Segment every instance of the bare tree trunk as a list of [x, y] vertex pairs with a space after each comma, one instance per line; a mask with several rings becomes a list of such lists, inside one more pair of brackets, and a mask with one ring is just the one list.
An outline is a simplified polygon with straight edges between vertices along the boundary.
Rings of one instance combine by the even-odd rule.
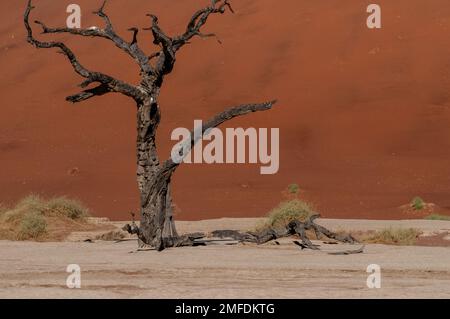
[[[164, 248], [176, 246], [178, 239], [178, 235], [175, 226], [172, 214], [170, 187], [170, 182], [158, 183], [157, 188], [153, 185], [149, 185], [154, 191], [148, 196], [150, 200], [141, 202], [141, 217], [139, 239], [146, 244], [153, 246], [158, 250], [163, 250]], [[153, 183], [153, 181], [149, 179], [148, 184]]]
[[178, 238], [178, 236], [173, 219], [172, 208], [172, 199], [170, 185], [170, 178], [164, 178], [160, 172], [160, 164], [157, 152], [155, 139], [156, 131], [160, 121], [160, 113], [156, 95], [153, 95], [138, 105], [137, 120], [137, 180], [140, 193], [140, 202], [141, 218], [139, 235], [139, 239], [144, 243], [152, 246], [160, 250], [174, 245]]

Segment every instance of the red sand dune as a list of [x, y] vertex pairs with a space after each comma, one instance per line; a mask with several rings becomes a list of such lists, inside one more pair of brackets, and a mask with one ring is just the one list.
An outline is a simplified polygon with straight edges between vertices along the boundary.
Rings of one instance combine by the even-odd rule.
[[[174, 200], [180, 208], [177, 219], [193, 219], [223, 216], [261, 216], [280, 201], [282, 189], [294, 182], [300, 185], [303, 197], [315, 203], [318, 210], [326, 217], [381, 218], [405, 218], [397, 208], [417, 195], [442, 207], [450, 207], [450, 2], [446, 0], [418, 0], [376, 1], [382, 6], [383, 29], [370, 31], [365, 25], [367, 1], [357, 0], [283, 0], [234, 0], [235, 15], [213, 16], [206, 29], [219, 35], [222, 45], [213, 39], [197, 39], [180, 52], [175, 70], [167, 79], [160, 99], [163, 119], [158, 136], [162, 158], [166, 157], [175, 142], [170, 141], [170, 131], [176, 127], [192, 127], [194, 119], [205, 119], [229, 106], [277, 98], [279, 102], [274, 110], [231, 121], [228, 126], [279, 127], [281, 140], [281, 166], [278, 175], [260, 176], [259, 165], [184, 165], [174, 176]], [[129, 210], [136, 210], [138, 201], [135, 179], [135, 106], [131, 100], [118, 95], [108, 95], [75, 105], [65, 102], [65, 97], [76, 92], [81, 79], [73, 73], [64, 57], [51, 50], [36, 50], [26, 43], [22, 17], [26, 1], [7, 0], [0, 3], [0, 22], [0, 201], [12, 202], [31, 192], [76, 197], [87, 203], [97, 214], [117, 219], [127, 218]], [[160, 24], [171, 34], [182, 32], [192, 12], [210, 1], [111, 0], [106, 9], [122, 36], [130, 36], [126, 29], [132, 26], [145, 27], [150, 23], [144, 13], [151, 12], [160, 16]], [[107, 41], [96, 39], [84, 39], [63, 35], [56, 38], [66, 40], [85, 65], [132, 82], [138, 82], [138, 70], [133, 61]], [[32, 18], [44, 21], [50, 26], [63, 26], [67, 15], [64, 10], [71, 1], [36, 0]], [[102, 21], [89, 13], [100, 6], [100, 0], [76, 0], [83, 10], [83, 27], [99, 25]], [[139, 38], [141, 45], [151, 53], [151, 35], [141, 31]]]

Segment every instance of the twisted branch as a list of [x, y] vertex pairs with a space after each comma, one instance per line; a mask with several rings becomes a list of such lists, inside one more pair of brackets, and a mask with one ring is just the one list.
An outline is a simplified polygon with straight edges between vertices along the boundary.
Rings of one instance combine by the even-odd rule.
[[[69, 47], [63, 43], [54, 41], [48, 42], [43, 42], [34, 38], [32, 29], [29, 22], [29, 17], [30, 13], [34, 8], [31, 0], [29, 0], [24, 16], [24, 23], [27, 30], [27, 41], [37, 48], [59, 48], [61, 53], [67, 57], [75, 72], [86, 79], [80, 86], [86, 88], [89, 84], [98, 82], [100, 85], [94, 88], [66, 98], [68, 101], [75, 102], [83, 101], [97, 95], [102, 95], [109, 92], [117, 92], [133, 98], [137, 101], [143, 98], [142, 92], [139, 88], [120, 80], [116, 79], [111, 76], [98, 72], [91, 71], [83, 66]], [[43, 28], [43, 33], [68, 33], [85, 36], [111, 37], [110, 31], [102, 30], [94, 28], [90, 29], [49, 28], [43, 23], [39, 21], [34, 21]]]
[[[245, 115], [249, 113], [268, 110], [276, 103], [276, 100], [264, 103], [243, 105], [227, 109], [213, 117], [204, 124], [202, 128], [201, 134], [194, 134], [195, 128], [190, 132], [190, 140], [183, 141], [178, 152], [182, 158], [186, 157], [189, 153], [183, 154], [184, 149], [191, 149], [207, 131], [220, 125], [236, 117]], [[168, 158], [165, 162], [161, 164], [154, 182], [153, 184], [149, 185], [149, 189], [145, 190], [146, 195], [144, 203], [148, 203], [152, 200], [152, 196], [156, 195], [154, 191], [156, 189], [161, 189], [163, 184], [170, 180], [172, 175], [182, 162], [175, 162], [172, 158]], [[190, 147], [186, 147], [185, 143], [189, 144]]]
[[313, 230], [318, 240], [322, 235], [343, 243], [354, 244], [359, 242], [349, 234], [341, 234], [335, 233], [320, 225], [315, 223], [316, 218], [320, 218], [320, 214], [315, 214], [306, 219], [304, 222], [297, 220], [292, 221], [283, 229], [275, 229], [270, 227], [262, 230], [256, 233], [254, 232], [247, 232], [243, 233], [236, 231], [224, 230], [218, 230], [211, 233], [215, 237], [224, 238], [226, 237], [234, 239], [240, 242], [249, 242], [258, 244], [262, 244], [281, 238], [296, 235], [301, 239], [301, 243], [296, 241], [294, 243], [304, 249], [320, 250], [318, 246], [313, 244], [307, 236], [306, 231], [309, 230]]
[[92, 27], [87, 29], [66, 28], [53, 28], [46, 26], [42, 21], [35, 21], [35, 23], [41, 25], [43, 34], [68, 33], [69, 34], [87, 37], [98, 37], [110, 40], [119, 48], [124, 51], [135, 60], [141, 69], [141, 72], [148, 74], [153, 73], [149, 60], [145, 53], [141, 50], [137, 44], [137, 28], [132, 28], [128, 31], [134, 31], [133, 40], [129, 43], [126, 41], [115, 32], [109, 16], [104, 11], [107, 1], [105, 0], [99, 10], [92, 12], [104, 20], [105, 24], [105, 28]]
[[211, 14], [225, 14], [227, 7], [233, 14], [234, 12], [228, 0], [211, 0], [211, 6], [198, 10], [192, 17], [190, 21], [184, 34], [181, 35], [174, 38], [174, 48], [176, 52], [191, 39], [196, 36], [204, 37], [208, 37], [215, 36], [213, 33], [209, 34], [205, 34], [201, 33], [201, 29], [206, 23], [208, 19]]
[[[256, 104], [248, 104], [230, 108], [220, 113], [213, 117], [203, 124], [201, 134], [194, 134], [195, 128], [190, 132], [190, 140], [182, 142], [184, 143], [188, 143], [190, 147], [184, 147], [187, 145], [180, 145], [180, 148], [178, 152], [183, 159], [189, 154], [183, 154], [184, 149], [192, 149], [202, 136], [209, 130], [213, 128], [217, 127], [225, 122], [230, 120], [236, 117], [245, 115], [249, 113], [268, 110], [272, 108], [272, 106], [278, 101], [274, 100], [274, 101]], [[174, 171], [182, 162], [175, 163], [171, 157], [163, 163], [161, 170]]]
[[234, 12], [228, 0], [211, 0], [211, 5], [195, 12], [188, 23], [186, 30], [183, 34], [173, 37], [168, 36], [161, 28], [159, 25], [157, 17], [151, 14], [147, 14], [151, 19], [151, 27], [143, 29], [145, 30], [151, 30], [153, 35], [153, 43], [161, 47], [161, 50], [158, 55], [159, 58], [155, 67], [156, 74], [159, 75], [161, 82], [163, 76], [171, 72], [173, 68], [176, 58], [176, 52], [182, 47], [190, 41], [193, 37], [198, 36], [202, 38], [211, 37], [216, 37], [214, 33], [205, 34], [201, 32], [201, 28], [205, 25], [208, 19], [211, 14], [225, 14], [227, 7], [233, 14]]

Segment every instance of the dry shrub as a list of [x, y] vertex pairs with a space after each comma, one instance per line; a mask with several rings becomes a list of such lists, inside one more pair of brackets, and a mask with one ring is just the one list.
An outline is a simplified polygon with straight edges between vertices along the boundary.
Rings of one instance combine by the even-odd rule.
[[58, 197], [50, 199], [47, 203], [46, 208], [51, 211], [57, 213], [62, 214], [72, 219], [77, 219], [84, 218], [90, 216], [89, 209], [84, 206], [80, 201], [68, 198], [64, 196], [62, 197]]
[[16, 205], [14, 209], [15, 211], [24, 210], [39, 212], [43, 212], [45, 210], [46, 206], [45, 200], [38, 195], [34, 194], [32, 194], [25, 197], [19, 201]]
[[422, 232], [420, 230], [412, 228], [388, 228], [376, 232], [372, 235], [371, 235], [362, 240], [368, 243], [393, 244], [394, 245], [414, 245]]
[[18, 234], [18, 239], [23, 240], [37, 240], [43, 236], [47, 233], [47, 223], [44, 217], [39, 213], [35, 212], [31, 212], [24, 215], [24, 216], [20, 223], [20, 228]]
[[313, 215], [313, 211], [310, 205], [307, 203], [298, 199], [292, 199], [294, 200], [286, 201], [281, 203], [275, 208], [269, 212], [268, 221], [269, 225], [275, 228], [282, 227], [286, 227], [291, 221], [296, 220], [304, 221], [312, 215]]
[[89, 212], [87, 208], [78, 201], [62, 197], [58, 197], [47, 200], [37, 195], [29, 195], [18, 202], [15, 207], [9, 209], [2, 205], [0, 212], [0, 239], [13, 240], [56, 241], [65, 239], [72, 231], [85, 231], [97, 229], [105, 229], [105, 226], [98, 226], [90, 224], [85, 217], [89, 216]]
[[314, 214], [313, 210], [310, 204], [298, 199], [293, 199], [291, 200], [283, 201], [276, 207], [269, 212], [266, 220], [261, 222], [256, 225], [255, 229], [250, 230], [254, 232], [259, 232], [269, 228], [279, 229], [286, 228], [289, 223], [294, 220], [304, 221], [312, 215]]

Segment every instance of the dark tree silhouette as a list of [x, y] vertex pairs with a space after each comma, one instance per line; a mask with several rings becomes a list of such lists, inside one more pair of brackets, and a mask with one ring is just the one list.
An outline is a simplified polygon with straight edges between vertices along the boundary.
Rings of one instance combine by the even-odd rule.
[[[171, 179], [179, 164], [170, 159], [160, 162], [155, 141], [156, 132], [161, 119], [158, 99], [165, 76], [173, 71], [177, 52], [194, 37], [210, 37], [215, 35], [202, 33], [202, 29], [211, 15], [224, 13], [233, 10], [228, 0], [212, 0], [210, 5], [195, 12], [187, 25], [185, 32], [181, 35], [169, 36], [160, 27], [156, 16], [148, 14], [152, 26], [143, 30], [150, 30], [153, 36], [153, 43], [160, 48], [156, 53], [148, 55], [138, 45], [138, 28], [130, 28], [132, 35], [131, 42], [127, 41], [117, 34], [109, 17], [105, 12], [106, 0], [95, 14], [103, 19], [105, 26], [101, 28], [78, 29], [70, 28], [52, 28], [39, 21], [34, 22], [41, 26], [43, 34], [66, 33], [83, 37], [96, 37], [110, 40], [120, 49], [127, 53], [139, 66], [141, 79], [139, 85], [130, 84], [103, 73], [93, 71], [83, 66], [70, 48], [61, 42], [43, 42], [36, 39], [29, 22], [29, 15], [33, 8], [31, 0], [29, 0], [24, 16], [28, 42], [37, 48], [56, 48], [67, 57], [75, 72], [85, 79], [79, 86], [84, 90], [65, 99], [70, 102], [76, 103], [109, 93], [121, 93], [135, 100], [137, 107], [137, 179], [140, 196], [141, 215], [139, 227], [134, 223], [125, 227], [130, 233], [137, 234], [140, 242], [154, 247], [159, 250], [169, 247], [189, 245], [193, 245], [193, 238], [188, 236], [179, 236], [176, 230], [172, 214]], [[265, 103], [243, 105], [228, 109], [209, 120], [203, 127], [203, 133], [208, 129], [215, 127], [235, 117], [258, 111], [270, 110], [275, 101]], [[191, 147], [196, 143], [191, 133]], [[180, 149], [180, 156], [187, 156]]]

